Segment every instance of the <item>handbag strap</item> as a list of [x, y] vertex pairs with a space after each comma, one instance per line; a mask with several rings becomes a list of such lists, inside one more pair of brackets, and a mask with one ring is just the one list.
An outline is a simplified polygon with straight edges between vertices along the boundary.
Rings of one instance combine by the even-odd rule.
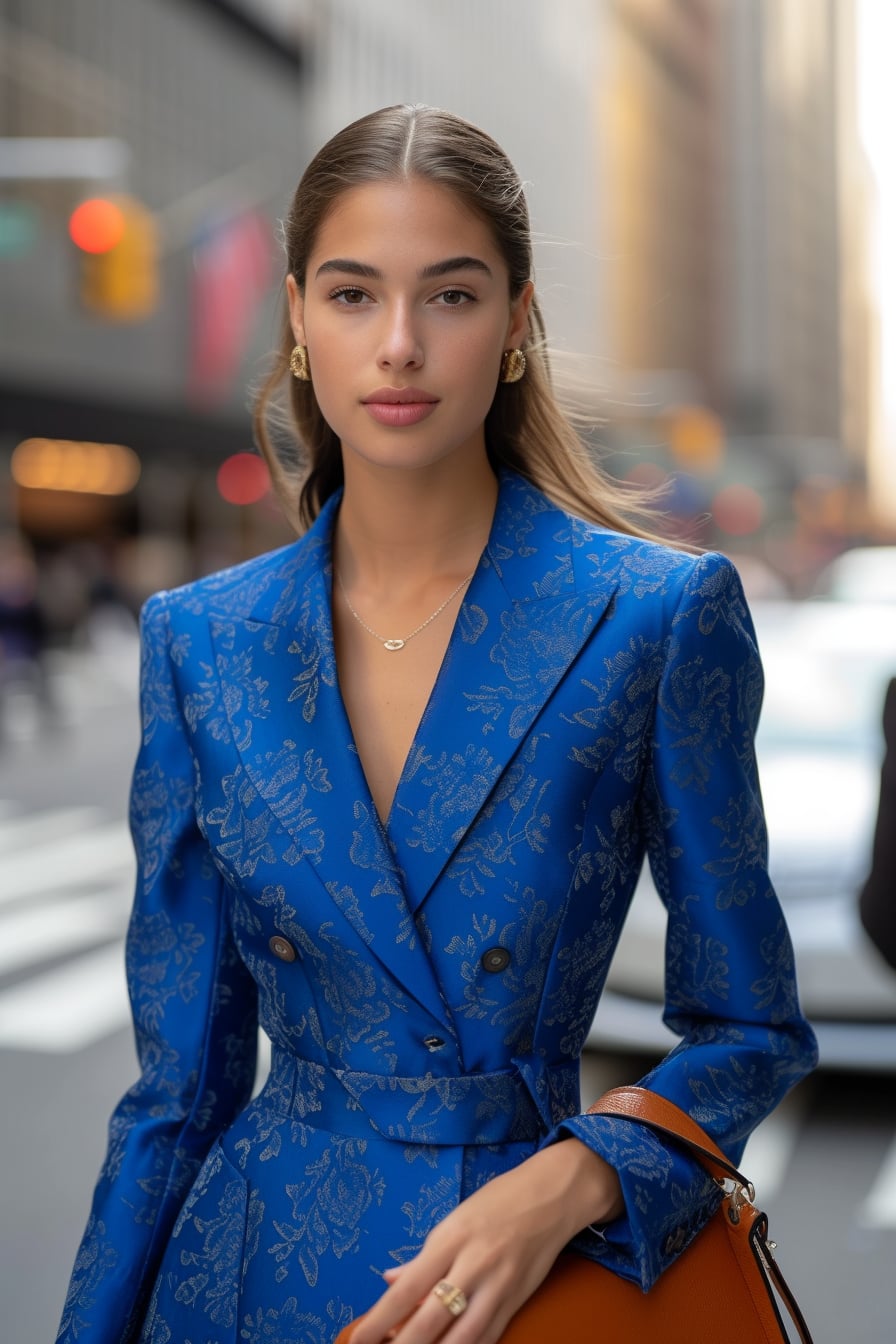
[[[588, 1110], [588, 1114], [613, 1115], [629, 1118], [676, 1139], [698, 1159], [711, 1176], [718, 1180], [726, 1178], [736, 1182], [741, 1191], [738, 1204], [748, 1201], [751, 1207], [754, 1194], [752, 1185], [692, 1118], [673, 1103], [645, 1088], [626, 1086], [609, 1090]], [[795, 1298], [774, 1258], [773, 1251], [774, 1243], [767, 1242], [765, 1215], [752, 1210], [754, 1216], [751, 1238], [759, 1243], [753, 1247], [758, 1251], [760, 1268], [766, 1279], [770, 1281], [787, 1310], [803, 1344], [813, 1344], [810, 1331]]]
[[676, 1139], [688, 1149], [714, 1178], [735, 1180], [744, 1190], [752, 1188], [744, 1175], [727, 1159], [722, 1151], [697, 1123], [685, 1112], [669, 1100], [644, 1088], [633, 1086], [625, 1086], [609, 1090], [588, 1110], [588, 1114], [614, 1115], [635, 1120]]

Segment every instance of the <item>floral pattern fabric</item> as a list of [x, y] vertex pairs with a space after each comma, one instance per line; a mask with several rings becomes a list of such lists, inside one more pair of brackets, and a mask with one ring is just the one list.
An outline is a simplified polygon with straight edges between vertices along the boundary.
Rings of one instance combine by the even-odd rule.
[[[736, 1162], [750, 1131], [814, 1063], [814, 1038], [798, 1009], [791, 946], [767, 872], [765, 832], [752, 743], [763, 687], [752, 627], [735, 569], [720, 555], [691, 556], [572, 519], [517, 475], [504, 474], [493, 527], [406, 762], [386, 828], [377, 819], [339, 691], [332, 637], [330, 544], [338, 497], [298, 543], [149, 601], [143, 614], [142, 744], [133, 779], [130, 814], [139, 870], [126, 959], [142, 1075], [119, 1104], [59, 1331], [65, 1344], [325, 1344], [383, 1291], [382, 1270], [415, 1254], [429, 1230], [465, 1196], [540, 1147], [573, 1133], [620, 1170], [627, 1216], [576, 1239], [582, 1251], [647, 1289], [716, 1207], [715, 1189], [688, 1157], [632, 1121], [580, 1115], [577, 1065], [646, 852], [668, 918], [666, 1019], [682, 1040], [643, 1082], [692, 1114]], [[251, 1100], [258, 1021], [272, 1041], [272, 1070], [261, 1093]]]

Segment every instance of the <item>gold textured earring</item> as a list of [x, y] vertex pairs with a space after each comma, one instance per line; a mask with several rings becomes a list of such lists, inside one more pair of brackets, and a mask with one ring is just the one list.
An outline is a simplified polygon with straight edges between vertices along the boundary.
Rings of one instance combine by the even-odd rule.
[[514, 383], [519, 381], [524, 375], [527, 363], [525, 354], [522, 349], [517, 348], [504, 351], [501, 363], [500, 381], [504, 383]]
[[298, 381], [310, 381], [310, 370], [307, 352], [307, 348], [301, 345], [296, 345], [291, 352], [289, 363], [291, 373]]

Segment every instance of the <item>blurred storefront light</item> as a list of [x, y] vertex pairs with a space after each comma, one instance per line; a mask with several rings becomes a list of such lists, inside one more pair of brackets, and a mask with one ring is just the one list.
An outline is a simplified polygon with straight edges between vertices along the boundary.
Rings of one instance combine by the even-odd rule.
[[268, 493], [271, 483], [268, 468], [262, 459], [252, 453], [238, 453], [230, 456], [221, 465], [217, 474], [217, 487], [222, 498], [229, 503], [236, 505], [248, 505], [258, 502]]
[[716, 526], [722, 531], [732, 536], [747, 536], [758, 531], [762, 524], [765, 516], [765, 506], [762, 498], [753, 487], [740, 483], [734, 483], [723, 487], [714, 495], [711, 504], [711, 513]]
[[38, 438], [30, 438], [19, 443], [11, 457], [11, 475], [20, 488], [115, 496], [126, 494], [134, 488], [140, 476], [141, 466], [138, 455], [125, 445]]
[[673, 457], [677, 463], [688, 470], [703, 473], [712, 473], [718, 470], [725, 453], [725, 437], [723, 424], [719, 417], [707, 408], [699, 405], [685, 406], [670, 407], [662, 416]]

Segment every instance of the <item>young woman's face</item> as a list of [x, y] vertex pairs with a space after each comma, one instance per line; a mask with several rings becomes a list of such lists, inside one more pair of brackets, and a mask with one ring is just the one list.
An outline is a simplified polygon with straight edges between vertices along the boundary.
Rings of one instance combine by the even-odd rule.
[[307, 347], [314, 391], [325, 419], [340, 439], [344, 454], [354, 453], [373, 463], [391, 467], [422, 467], [455, 453], [484, 452], [484, 420], [493, 400], [503, 351], [521, 345], [526, 333], [532, 286], [511, 301], [507, 268], [486, 224], [468, 210], [450, 190], [420, 179], [362, 185], [345, 192], [322, 224], [308, 263], [304, 295], [291, 275], [287, 280], [292, 326], [297, 343]]

